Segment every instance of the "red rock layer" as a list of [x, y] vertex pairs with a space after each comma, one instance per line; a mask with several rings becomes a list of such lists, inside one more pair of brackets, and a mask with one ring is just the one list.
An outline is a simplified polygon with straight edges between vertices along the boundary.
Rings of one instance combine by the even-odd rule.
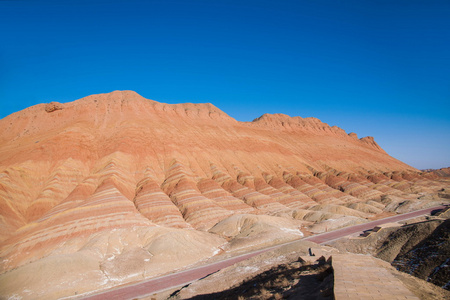
[[285, 181], [294, 188], [305, 194], [319, 203], [322, 204], [330, 203], [337, 204], [344, 203], [338, 199], [333, 195], [328, 192], [318, 189], [302, 180], [301, 178], [295, 175], [285, 172], [284, 177]]
[[122, 195], [116, 187], [113, 179], [109, 178], [104, 180], [92, 195], [74, 207], [57, 212], [57, 209], [51, 214], [37, 222], [33, 222], [19, 229], [14, 236], [4, 242], [6, 246], [2, 250], [2, 256], [8, 256], [8, 261], [2, 265], [3, 270], [7, 270], [23, 264], [40, 258], [51, 252], [56, 248], [76, 237], [85, 236], [89, 236], [93, 233], [108, 229], [135, 226], [153, 226], [150, 221], [140, 216], [132, 202]]
[[301, 192], [289, 185], [279, 178], [266, 173], [263, 174], [266, 181], [269, 185], [280, 191], [293, 197], [291, 200], [283, 204], [291, 208], [298, 209], [304, 209], [313, 206], [318, 203], [312, 199], [305, 194]]
[[[310, 166], [319, 171], [324, 171], [324, 165], [344, 171], [352, 171], [363, 166], [367, 170], [391, 171], [396, 170], [417, 170], [389, 156], [371, 139], [357, 139], [346, 134], [341, 128], [330, 126], [314, 118], [289, 117], [285, 115], [266, 115], [252, 122], [237, 122], [219, 109], [210, 104], [185, 104], [169, 105], [146, 99], [130, 91], [118, 91], [108, 94], [93, 95], [73, 102], [58, 105], [58, 109], [50, 112], [46, 111], [44, 104], [31, 107], [0, 120], [0, 146], [0, 158], [3, 166], [15, 164], [29, 160], [36, 161], [62, 161], [69, 158], [92, 163], [116, 150], [134, 156], [139, 156], [141, 162], [153, 167], [159, 176], [164, 173], [171, 159], [175, 158], [189, 163], [198, 175], [203, 176], [205, 172], [209, 172], [209, 163], [224, 162], [219, 166], [225, 168], [234, 165], [255, 174], [257, 169], [271, 173], [279, 169], [279, 166], [291, 167], [299, 171], [309, 171], [305, 166]], [[203, 159], [197, 159], [200, 152]]]
[[303, 207], [305, 207], [304, 203], [302, 202], [295, 196], [284, 193], [281, 191], [266, 183], [264, 179], [260, 178], [256, 178], [248, 174], [242, 173], [238, 177], [238, 181], [243, 185], [251, 189], [253, 189], [260, 193], [268, 196], [274, 200], [292, 209]]
[[[363, 222], [387, 213], [403, 212], [440, 203], [448, 194], [437, 175], [423, 173], [387, 155], [371, 137], [359, 138], [353, 133], [347, 135], [342, 129], [326, 124], [315, 118], [290, 117], [282, 114], [265, 115], [251, 122], [238, 122], [211, 104], [165, 104], [146, 99], [130, 91], [94, 95], [69, 103], [52, 103], [33, 106], [0, 120], [0, 282], [0, 293], [6, 297], [60, 298], [162, 274], [209, 258], [222, 250], [240, 251], [300, 237], [299, 225], [311, 224], [309, 230], [316, 233]], [[48, 286], [55, 293], [45, 294]]]
[[375, 174], [373, 175], [368, 176], [368, 179], [377, 185], [382, 185], [387, 186], [401, 191], [410, 192], [411, 190], [411, 184], [405, 181], [397, 182], [391, 179], [383, 174]]
[[450, 167], [446, 167], [448, 168], [443, 168], [435, 170], [427, 170], [421, 174], [423, 176], [430, 179], [437, 179], [441, 177], [450, 177]]
[[49, 176], [38, 196], [33, 201], [26, 211], [26, 217], [29, 222], [37, 219], [41, 215], [65, 199], [66, 199], [69, 194], [85, 177], [89, 172], [85, 165], [84, 165], [79, 161], [75, 161], [71, 159], [68, 159], [58, 166]]
[[134, 201], [135, 204], [140, 213], [154, 223], [165, 226], [180, 228], [191, 228], [191, 226], [184, 220], [182, 215], [178, 208], [171, 200], [161, 189], [159, 185], [153, 180], [147, 177], [139, 183]]
[[194, 182], [183, 176], [178, 182], [170, 194], [171, 199], [179, 208], [187, 222], [191, 224], [196, 230], [207, 230], [219, 222], [232, 214], [232, 212], [224, 209], [211, 200], [205, 197], [198, 191]]
[[434, 178], [434, 181], [423, 174], [407, 172], [397, 171], [393, 172], [385, 173], [385, 175], [395, 181], [399, 182], [408, 183], [411, 187], [412, 192], [423, 192], [423, 187], [434, 188], [439, 188], [442, 184]]
[[357, 202], [360, 200], [346, 193], [344, 193], [338, 189], [336, 189], [324, 183], [323, 181], [316, 177], [312, 175], [306, 174], [297, 174], [303, 181], [318, 189], [327, 193], [343, 201], [344, 202]]
[[241, 200], [237, 198], [232, 196], [229, 192], [225, 191], [217, 182], [211, 179], [201, 179], [197, 184], [199, 191], [206, 197], [210, 199], [215, 201], [218, 205], [225, 209], [234, 211], [240, 213], [251, 213], [255, 212], [255, 209], [245, 203]]
[[7, 168], [0, 176], [0, 210], [2, 218], [2, 222], [0, 228], [0, 241], [4, 240], [20, 227], [26, 225], [27, 221], [25, 216], [26, 208], [27, 210], [28, 199], [32, 198], [31, 191], [23, 186], [23, 182], [22, 177], [24, 172], [13, 168]]
[[232, 214], [232, 212], [225, 209], [220, 206], [214, 201], [202, 195], [197, 188], [196, 184], [186, 172], [182, 164], [174, 161], [168, 171], [164, 182], [162, 186], [163, 190], [169, 195], [171, 199], [176, 205], [181, 212], [186, 221], [196, 229], [201, 230], [207, 230], [209, 229], [220, 221]]
[[247, 204], [251, 206], [261, 210], [267, 213], [273, 214], [277, 214], [283, 212], [290, 212], [289, 208], [277, 202], [269, 196], [265, 195], [243, 185], [239, 183], [228, 175], [224, 173], [219, 170], [215, 169], [213, 179], [217, 181], [224, 189], [233, 195], [233, 196], [242, 200]]
[[325, 183], [334, 188], [341, 190], [346, 193], [358, 198], [362, 200], [379, 200], [383, 194], [382, 192], [372, 189], [368, 187], [357, 182], [351, 182], [344, 176], [336, 176], [332, 174], [326, 173], [318, 174], [316, 175], [322, 179]]
[[[376, 184], [365, 177], [354, 173], [352, 174], [348, 174], [347, 179], [351, 182], [356, 182], [360, 184], [380, 192], [384, 194], [395, 195], [400, 195], [402, 191], [393, 188], [380, 182], [380, 183]], [[346, 177], [343, 172], [342, 175], [340, 173], [338, 176]]]
[[[211, 104], [165, 104], [146, 99], [130, 91], [118, 91], [109, 94], [93, 95], [70, 103], [55, 103], [36, 105], [0, 120], [0, 225], [1, 257], [8, 257], [8, 261], [1, 266], [5, 270], [44, 256], [75, 237], [88, 236], [100, 231], [156, 225], [206, 230], [235, 213], [277, 214], [290, 219], [296, 212], [300, 217], [302, 209], [326, 210], [323, 204], [332, 204], [333, 213], [315, 211], [307, 217], [316, 220], [332, 217], [336, 213], [359, 215], [355, 210], [369, 214], [385, 206], [377, 202], [369, 205], [370, 200], [379, 200], [384, 194], [401, 195], [416, 191], [422, 187], [433, 188], [438, 186], [411, 167], [389, 156], [370, 138], [358, 139], [355, 134], [347, 135], [343, 130], [314, 118], [291, 117], [279, 114], [263, 116], [252, 122], [238, 122]], [[311, 176], [321, 172], [332, 174], [324, 178]], [[359, 199], [368, 201], [360, 204]]]

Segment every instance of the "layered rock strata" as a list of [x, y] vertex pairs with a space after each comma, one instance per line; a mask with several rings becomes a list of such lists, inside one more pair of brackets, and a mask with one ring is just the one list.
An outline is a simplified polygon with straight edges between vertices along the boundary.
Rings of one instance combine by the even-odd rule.
[[[315, 118], [290, 117], [282, 114], [265, 115], [251, 122], [238, 122], [211, 104], [166, 104], [146, 99], [131, 91], [119, 91], [108, 94], [94, 95], [69, 103], [40, 104], [8, 116], [0, 121], [0, 293], [9, 297], [36, 299], [66, 297], [158, 275], [188, 266], [226, 251], [244, 251], [302, 237], [302, 230], [320, 232], [366, 221], [372, 218], [433, 205], [442, 201], [437, 195], [448, 188], [448, 181], [417, 170], [391, 157], [371, 138], [358, 139], [355, 134], [347, 134], [336, 126], [331, 127]], [[29, 275], [40, 271], [40, 277]]]

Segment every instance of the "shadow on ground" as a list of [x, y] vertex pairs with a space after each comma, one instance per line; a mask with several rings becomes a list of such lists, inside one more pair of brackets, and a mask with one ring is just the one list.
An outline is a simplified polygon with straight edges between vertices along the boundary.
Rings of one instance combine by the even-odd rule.
[[[296, 261], [291, 263], [278, 266], [246, 280], [241, 284], [230, 289], [221, 292], [199, 295], [189, 299], [197, 300], [212, 299], [308, 299], [333, 299], [333, 273], [330, 261], [326, 261], [322, 256], [315, 264], [307, 264], [300, 258]], [[170, 295], [172, 299], [176, 298], [178, 291]]]

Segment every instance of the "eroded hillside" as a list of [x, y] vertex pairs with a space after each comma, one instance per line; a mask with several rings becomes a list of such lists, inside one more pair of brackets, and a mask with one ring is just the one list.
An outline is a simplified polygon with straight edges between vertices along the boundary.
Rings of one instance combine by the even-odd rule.
[[0, 120], [0, 239], [1, 243], [0, 288], [3, 294], [35, 299], [80, 294], [162, 274], [189, 266], [224, 252], [236, 253], [374, 219], [442, 203], [437, 193], [449, 183], [435, 174], [423, 173], [391, 157], [370, 137], [359, 139], [337, 127], [331, 127], [314, 118], [291, 117], [284, 115], [264, 115], [251, 123], [238, 122], [211, 104], [165, 104], [146, 99], [133, 92], [126, 91], [91, 96], [66, 104], [52, 103], [33, 106]]

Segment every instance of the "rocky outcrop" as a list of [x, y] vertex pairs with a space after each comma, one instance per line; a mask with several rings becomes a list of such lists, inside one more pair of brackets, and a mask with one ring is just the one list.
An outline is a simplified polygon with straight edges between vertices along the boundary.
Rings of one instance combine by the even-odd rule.
[[368, 136], [360, 139], [360, 141], [375, 149], [379, 150], [384, 152], [384, 150], [377, 144], [372, 136]]
[[448, 168], [443, 168], [435, 170], [428, 171], [428, 172], [433, 173], [433, 174], [438, 176], [439, 177], [450, 177], [450, 167], [446, 167]]
[[301, 192], [289, 185], [281, 179], [277, 177], [272, 176], [268, 173], [264, 174], [265, 179], [268, 183], [270, 185], [276, 189], [292, 197], [293, 198], [288, 198], [284, 204], [289, 207], [296, 209], [305, 209], [309, 207], [313, 206], [318, 203], [312, 199], [305, 194]]
[[45, 106], [45, 110], [48, 114], [49, 113], [53, 112], [57, 110], [62, 110], [64, 108], [62, 104], [57, 102], [50, 102]]
[[201, 179], [197, 184], [198, 189], [205, 197], [215, 201], [218, 205], [225, 209], [234, 211], [240, 213], [252, 213], [256, 212], [255, 208], [245, 203], [241, 200], [237, 198], [232, 196], [229, 192], [225, 191], [217, 182], [211, 179]]
[[209, 229], [221, 220], [231, 215], [233, 213], [221, 207], [214, 201], [202, 195], [197, 188], [196, 183], [192, 180], [187, 172], [185, 172], [182, 164], [174, 160], [166, 175], [166, 179], [162, 185], [162, 188], [181, 212], [186, 221], [192, 225], [196, 230], [207, 230]]
[[335, 193], [330, 193], [326, 191], [321, 190], [309, 184], [304, 181], [299, 177], [297, 175], [293, 175], [289, 173], [285, 172], [284, 177], [286, 182], [294, 188], [305, 194], [313, 199], [319, 203], [324, 203], [322, 204], [329, 203], [337, 204], [344, 203], [333, 195]]
[[161, 189], [159, 185], [152, 179], [147, 177], [141, 181], [138, 185], [134, 202], [137, 208], [141, 214], [156, 224], [159, 224], [164, 226], [180, 228], [192, 228], [184, 219], [179, 209]]
[[326, 192], [331, 195], [345, 202], [359, 202], [359, 199], [356, 198], [352, 196], [347, 193], [344, 193], [338, 189], [336, 189], [326, 184], [321, 180], [317, 177], [312, 175], [307, 174], [303, 174], [303, 175], [298, 174], [303, 181], [320, 190]]
[[422, 238], [422, 240], [411, 248], [406, 243], [402, 248], [402, 249], [392, 263], [397, 269], [433, 283], [445, 289], [450, 290], [449, 266], [450, 260], [450, 219], [447, 219], [435, 229], [432, 232], [428, 237], [426, 230], [418, 231], [418, 233]]
[[287, 207], [279, 203], [274, 199], [267, 195], [258, 192], [251, 188], [245, 186], [228, 176], [224, 172], [217, 171], [213, 178], [226, 190], [233, 195], [233, 196], [242, 200], [247, 204], [253, 207], [263, 211], [267, 214], [289, 213], [290, 209]]
[[[286, 115], [264, 115], [252, 122], [238, 122], [212, 104], [166, 104], [146, 99], [131, 91], [118, 91], [108, 94], [94, 95], [66, 104], [52, 103], [33, 106], [0, 120], [0, 295], [30, 297], [21, 286], [24, 282], [39, 298], [58, 298], [70, 296], [77, 291], [71, 284], [75, 279], [85, 287], [81, 291], [104, 288], [173, 271], [225, 251], [254, 248], [301, 237], [304, 225], [315, 232], [366, 221], [388, 212], [404, 211], [415, 207], [418, 197], [423, 206], [436, 203], [448, 188], [445, 181], [436, 180], [389, 156], [370, 138], [359, 139], [353, 134], [348, 135], [340, 128], [328, 125], [315, 118], [290, 117]], [[49, 281], [28, 277], [39, 269]], [[55, 267], [61, 264], [68, 268], [66, 273]], [[71, 271], [84, 276], [74, 276]]]
[[339, 174], [339, 177], [329, 173], [320, 173], [316, 175], [322, 179], [325, 183], [331, 187], [342, 191], [359, 199], [364, 200], [380, 200], [383, 193], [379, 191], [370, 188], [365, 185], [355, 182], [348, 181], [348, 174]]

